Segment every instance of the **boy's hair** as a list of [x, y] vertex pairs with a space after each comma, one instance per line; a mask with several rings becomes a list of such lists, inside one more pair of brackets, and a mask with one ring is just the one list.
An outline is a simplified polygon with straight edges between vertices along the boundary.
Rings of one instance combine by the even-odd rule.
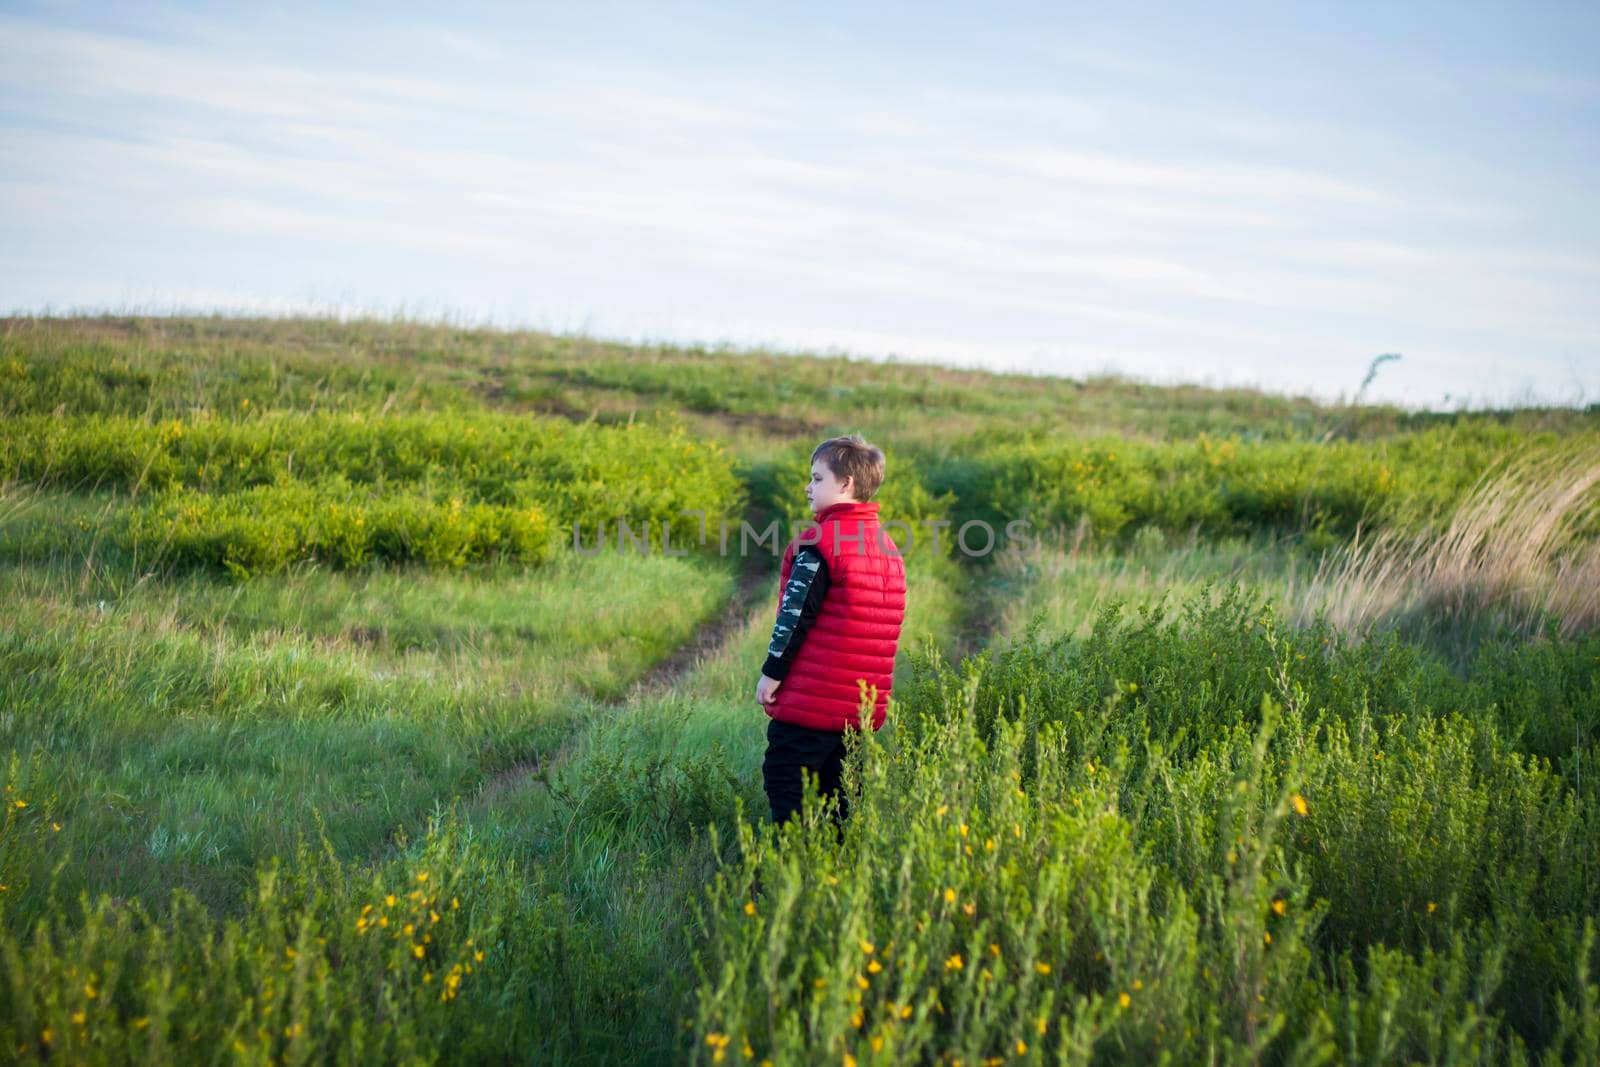
[[811, 463], [821, 459], [837, 480], [851, 476], [854, 499], [859, 502], [869, 502], [883, 484], [885, 470], [885, 456], [881, 449], [867, 442], [858, 433], [829, 439], [816, 446], [811, 455]]

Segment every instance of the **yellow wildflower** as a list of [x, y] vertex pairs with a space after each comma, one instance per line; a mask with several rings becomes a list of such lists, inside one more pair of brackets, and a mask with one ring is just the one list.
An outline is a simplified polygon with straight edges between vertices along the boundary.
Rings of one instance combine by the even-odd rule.
[[957, 953], [949, 957], [945, 962], [945, 968], [951, 970], [960, 970], [963, 966], [961, 954]]
[[1304, 816], [1308, 814], [1308, 806], [1304, 797], [1297, 793], [1293, 793], [1290, 798], [1290, 802], [1293, 809], [1297, 815]]

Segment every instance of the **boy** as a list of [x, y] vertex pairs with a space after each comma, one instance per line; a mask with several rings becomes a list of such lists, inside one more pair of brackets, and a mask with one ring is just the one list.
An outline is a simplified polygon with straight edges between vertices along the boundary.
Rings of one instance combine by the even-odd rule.
[[818, 780], [818, 794], [837, 797], [834, 822], [840, 835], [848, 809], [840, 784], [845, 729], [860, 728], [861, 683], [877, 689], [871, 720], [873, 731], [882, 727], [905, 608], [905, 569], [898, 549], [880, 527], [875, 496], [884, 478], [884, 453], [857, 435], [827, 439], [813, 451], [807, 497], [815, 520], [785, 549], [780, 579], [780, 605], [755, 697], [770, 717], [763, 774], [774, 823], [781, 825], [800, 809], [803, 769]]

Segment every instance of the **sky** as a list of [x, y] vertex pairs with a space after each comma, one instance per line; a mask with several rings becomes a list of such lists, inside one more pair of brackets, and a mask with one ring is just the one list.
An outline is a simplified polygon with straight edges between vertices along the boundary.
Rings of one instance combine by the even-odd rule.
[[0, 3], [0, 313], [211, 310], [399, 315], [639, 341], [761, 346], [1081, 377], [1110, 372], [1152, 382], [1254, 387], [1329, 400], [1353, 397], [1373, 357], [1392, 352], [1363, 398], [1414, 407], [1600, 403], [1600, 4], [902, 4], [278, 4]]

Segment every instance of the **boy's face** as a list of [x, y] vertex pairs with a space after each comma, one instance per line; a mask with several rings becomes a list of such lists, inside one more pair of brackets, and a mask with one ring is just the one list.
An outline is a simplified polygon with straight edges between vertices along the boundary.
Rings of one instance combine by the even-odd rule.
[[853, 479], [847, 475], [842, 481], [836, 477], [823, 460], [813, 461], [811, 468], [811, 477], [806, 492], [813, 516], [830, 505], [842, 501], [854, 501], [853, 490]]

